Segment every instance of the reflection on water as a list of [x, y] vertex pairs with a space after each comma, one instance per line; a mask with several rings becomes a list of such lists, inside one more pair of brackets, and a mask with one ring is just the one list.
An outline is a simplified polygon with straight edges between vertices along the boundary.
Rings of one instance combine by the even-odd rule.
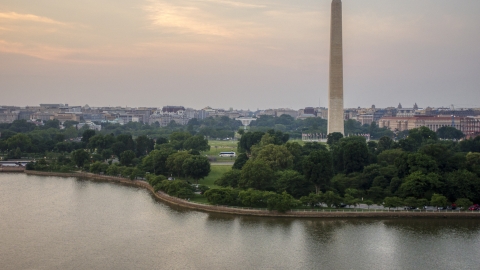
[[0, 260], [3, 269], [476, 269], [480, 244], [479, 222], [475, 220], [426, 219], [309, 219], [267, 218], [198, 212], [161, 203], [145, 190], [117, 185], [65, 178], [28, 176], [21, 174], [0, 174]]
[[431, 236], [441, 236], [447, 234], [452, 234], [452, 233], [460, 235], [471, 236], [479, 233], [480, 228], [478, 220], [470, 219], [461, 220], [449, 219], [442, 219], [405, 219], [387, 220], [384, 222], [387, 227], [396, 230], [418, 235]]

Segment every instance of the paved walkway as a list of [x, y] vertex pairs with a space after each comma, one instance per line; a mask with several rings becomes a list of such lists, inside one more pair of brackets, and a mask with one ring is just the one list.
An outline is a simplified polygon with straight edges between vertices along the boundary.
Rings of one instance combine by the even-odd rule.
[[212, 162], [209, 164], [214, 165], [230, 166], [233, 166], [234, 162]]

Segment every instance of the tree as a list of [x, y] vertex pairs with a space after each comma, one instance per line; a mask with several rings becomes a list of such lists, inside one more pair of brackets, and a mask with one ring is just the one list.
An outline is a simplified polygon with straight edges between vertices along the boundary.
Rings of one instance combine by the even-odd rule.
[[109, 166], [107, 165], [109, 164], [102, 163], [97, 161], [90, 165], [90, 172], [94, 173], [98, 173], [97, 174], [102, 172], [106, 172]]
[[72, 139], [78, 137], [78, 130], [74, 127], [70, 126], [72, 127], [66, 127], [64, 130], [64, 134], [66, 139]]
[[343, 134], [339, 132], [334, 132], [327, 135], [327, 143], [330, 147], [331, 146], [335, 144], [341, 140], [343, 138]]
[[76, 166], [80, 168], [84, 166], [85, 163], [89, 161], [90, 157], [90, 154], [84, 150], [83, 149], [80, 149], [73, 151], [71, 154], [72, 159], [76, 165]]
[[184, 181], [178, 180], [168, 181], [170, 180], [163, 180], [161, 183], [156, 186], [157, 188], [162, 190], [168, 194], [175, 197], [184, 198], [189, 198], [193, 196], [193, 188], [191, 185]]
[[271, 210], [276, 210], [283, 213], [289, 210], [297, 205], [297, 201], [289, 194], [286, 192], [281, 193], [283, 194], [273, 194], [267, 198], [267, 206], [268, 210], [273, 211]]
[[434, 193], [431, 199], [431, 203], [433, 206], [440, 207], [446, 207], [448, 203], [447, 198], [444, 196], [440, 194]]
[[215, 180], [214, 184], [219, 186], [226, 187], [231, 187], [235, 188], [237, 187], [241, 177], [241, 170], [236, 169], [232, 169], [232, 170], [225, 172], [221, 177], [216, 180]]
[[469, 199], [465, 198], [460, 198], [456, 200], [455, 203], [457, 206], [458, 207], [459, 207], [464, 210], [467, 210], [473, 203]]
[[155, 144], [154, 140], [149, 138], [145, 135], [140, 135], [142, 136], [138, 136], [135, 140], [136, 148], [136, 153], [137, 157], [145, 156], [146, 155], [151, 151], [154, 149], [154, 144]]
[[391, 150], [394, 144], [394, 142], [390, 137], [384, 136], [380, 138], [378, 142], [377, 153], [380, 153], [386, 150]]
[[7, 154], [7, 159], [21, 159], [22, 155], [22, 153], [19, 147], [18, 147], [14, 150], [10, 150]]
[[44, 128], [48, 129], [49, 128], [59, 129], [60, 127], [60, 121], [57, 119], [52, 119], [54, 120], [49, 120], [44, 123]]
[[385, 196], [385, 190], [380, 187], [376, 186], [378, 187], [371, 187], [371, 188], [367, 190], [367, 194], [368, 198], [378, 204], [381, 203]]
[[293, 165], [293, 156], [284, 145], [278, 145], [270, 144], [261, 148], [256, 157], [256, 159], [260, 159], [265, 161], [273, 171], [292, 169]]
[[249, 189], [240, 191], [238, 194], [238, 199], [241, 203], [243, 205], [247, 207], [266, 207], [267, 205], [267, 201], [268, 197], [265, 195], [270, 195], [270, 192], [267, 193], [263, 191], [253, 189]]
[[480, 179], [476, 174], [464, 169], [445, 174], [446, 186], [444, 194], [448, 196], [449, 199], [453, 201], [459, 198], [467, 198], [473, 201], [477, 201], [480, 200]]
[[480, 178], [480, 153], [473, 153], [471, 152], [466, 155], [466, 163], [468, 170], [474, 173], [476, 173]]
[[143, 158], [141, 167], [147, 172], [152, 173], [156, 175], [167, 175], [169, 170], [168, 170], [166, 166], [166, 162], [169, 156], [176, 152], [172, 149], [166, 148], [167, 149], [158, 150], [154, 150], [150, 152], [147, 156]]
[[409, 172], [412, 173], [417, 172], [421, 172], [425, 174], [432, 172], [437, 172], [438, 168], [437, 164], [434, 159], [427, 155], [419, 153], [413, 153], [408, 155], [407, 162], [409, 168]]
[[176, 152], [178, 153], [174, 153], [167, 157], [166, 166], [170, 173], [177, 175], [175, 176], [179, 176], [184, 172], [183, 169], [183, 164], [185, 160], [193, 156], [187, 152]]
[[113, 164], [109, 166], [108, 167], [106, 171], [106, 174], [109, 175], [114, 176], [118, 176], [121, 172], [121, 168], [115, 164]]
[[301, 173], [303, 173], [303, 160], [302, 151], [303, 153], [302, 147], [299, 143], [295, 142], [286, 142], [285, 146], [292, 156], [293, 158], [293, 169]]
[[327, 151], [314, 151], [306, 158], [304, 162], [303, 169], [305, 177], [315, 185], [317, 194], [321, 190], [325, 190], [330, 184], [330, 182], [333, 176], [333, 163], [331, 154]]
[[390, 209], [391, 208], [396, 208], [402, 206], [403, 206], [404, 203], [402, 199], [398, 197], [386, 197], [384, 200], [384, 204], [383, 202], [384, 207], [388, 207], [389, 211]]
[[175, 132], [170, 135], [170, 143], [173, 147], [176, 150], [180, 150], [185, 149], [184, 146], [184, 142], [189, 138], [193, 136], [190, 133], [186, 132]]
[[389, 150], [385, 150], [380, 153], [377, 157], [377, 161], [379, 164], [384, 163], [388, 164], [389, 165], [393, 165], [395, 164], [395, 160], [400, 157], [404, 154], [404, 151], [401, 149], [393, 149]]
[[134, 152], [132, 150], [128, 150], [121, 153], [120, 156], [119, 160], [122, 165], [127, 166], [131, 165], [136, 156]]
[[103, 160], [107, 160], [112, 158], [113, 152], [111, 149], [103, 149], [105, 150], [101, 151], [101, 155], [103, 159]]
[[341, 202], [342, 198], [339, 195], [332, 191], [328, 191], [324, 194], [323, 199], [326, 205], [330, 208], [333, 206], [339, 206]]
[[238, 193], [239, 192], [231, 188], [221, 188], [219, 189], [210, 189], [205, 192], [204, 195], [207, 199], [209, 203], [216, 205], [236, 205], [237, 201]]
[[101, 152], [105, 149], [109, 149], [115, 141], [115, 139], [112, 135], [108, 135], [104, 136], [102, 134], [98, 134], [91, 137], [90, 138], [87, 147], [92, 150], [97, 150], [97, 152]]
[[267, 190], [272, 188], [274, 176], [274, 172], [273, 171], [264, 160], [260, 159], [255, 160], [251, 159], [247, 161], [242, 170], [241, 176], [239, 184], [239, 187], [246, 189], [248, 188], [252, 188], [260, 190]]
[[367, 205], [367, 209], [369, 209], [370, 206], [374, 204], [375, 203], [371, 200], [364, 200], [363, 203]]
[[416, 208], [418, 205], [418, 200], [414, 197], [407, 197], [404, 201], [405, 206], [409, 207], [410, 208]]
[[400, 147], [405, 151], [414, 152], [418, 150], [418, 148], [427, 143], [429, 143], [437, 141], [437, 134], [433, 131], [426, 127], [422, 126], [423, 127], [416, 128], [409, 130], [408, 137], [404, 139], [401, 139], [399, 142]]
[[473, 139], [465, 140], [461, 141], [458, 146], [459, 146], [460, 151], [467, 152], [480, 152], [480, 136], [478, 136]]
[[365, 137], [348, 137], [340, 139], [336, 144], [331, 146], [333, 161], [335, 165], [334, 169], [338, 172], [343, 172], [347, 174], [354, 172], [362, 171], [364, 166], [368, 165], [369, 157], [369, 152], [367, 146]]
[[[121, 152], [128, 150], [135, 151], [135, 142], [130, 134], [121, 134], [117, 136], [116, 139], [117, 142], [122, 144], [124, 150]], [[115, 150], [114, 151], [115, 153]]]
[[32, 141], [30, 137], [24, 134], [19, 134], [14, 135], [6, 140], [6, 144], [8, 148], [13, 150], [17, 148], [19, 148], [21, 152], [26, 152], [32, 145]]
[[465, 136], [462, 131], [459, 130], [454, 127], [449, 126], [446, 126], [442, 127], [437, 130], [437, 134], [440, 139], [459, 140], [465, 137]]
[[274, 187], [277, 193], [281, 193], [285, 191], [289, 194], [296, 198], [299, 198], [308, 194], [312, 191], [313, 187], [312, 183], [301, 174], [299, 172], [292, 170], [283, 170], [285, 171], [280, 171], [276, 173], [276, 180], [274, 184]]
[[66, 120], [63, 124], [63, 125], [65, 128], [66, 129], [72, 128], [75, 124], [76, 125], [80, 123], [78, 121]]
[[244, 153], [242, 153], [238, 155], [238, 156], [235, 160], [234, 165], [233, 163], [232, 169], [234, 169], [241, 170], [245, 164], [248, 160], [249, 159], [247, 155]]
[[428, 198], [436, 191], [440, 190], [443, 186], [440, 180], [440, 176], [435, 173], [430, 173], [426, 175], [419, 171], [409, 175], [409, 176], [405, 178], [404, 183], [400, 186], [399, 191], [405, 197], [411, 196], [417, 198]]
[[259, 143], [262, 138], [264, 134], [263, 132], [248, 132], [243, 135], [238, 143], [238, 151], [241, 152], [245, 152], [250, 153], [251, 147], [256, 144]]
[[359, 202], [359, 200], [355, 198], [351, 195], [349, 194], [347, 194], [344, 196], [343, 203], [348, 206], [353, 206], [351, 205], [356, 206]]
[[316, 142], [305, 142], [305, 143], [302, 148], [302, 155], [307, 156], [308, 156], [311, 152], [321, 150], [327, 151], [328, 150], [326, 146], [323, 144]]
[[88, 129], [84, 131], [82, 135], [81, 141], [85, 143], [88, 143], [91, 137], [93, 137], [95, 134], [95, 130], [92, 130]]
[[185, 140], [185, 142], [183, 144], [183, 148], [187, 150], [207, 151], [211, 150], [210, 149], [210, 145], [208, 143], [208, 141], [204, 136], [200, 135], [196, 135]]
[[391, 208], [396, 208], [402, 206], [404, 203], [401, 198], [397, 197], [385, 197], [382, 204], [384, 208], [385, 207], [388, 207], [389, 211], [390, 209]]
[[319, 205], [323, 200], [323, 195], [320, 191], [320, 193], [311, 193], [307, 196], [302, 196], [300, 199], [300, 201], [303, 205], [307, 205], [312, 207], [313, 208], [317, 205]]
[[198, 179], [202, 179], [207, 176], [210, 172], [210, 163], [206, 157], [202, 156], [196, 156], [194, 155], [184, 160], [183, 165], [182, 165], [184, 173], [195, 180], [198, 185]]

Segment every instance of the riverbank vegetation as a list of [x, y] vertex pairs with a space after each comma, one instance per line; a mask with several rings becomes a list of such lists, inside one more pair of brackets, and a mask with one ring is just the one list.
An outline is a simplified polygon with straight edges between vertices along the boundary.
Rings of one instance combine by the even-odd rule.
[[453, 204], [467, 209], [472, 203], [480, 201], [480, 137], [464, 141], [440, 140], [436, 133], [424, 127], [410, 131], [406, 138], [395, 141], [385, 136], [378, 141], [366, 141], [364, 137], [344, 137], [340, 134], [329, 134], [327, 145], [316, 143], [299, 144], [288, 140], [282, 132], [250, 132], [243, 135], [238, 145], [241, 152], [232, 169], [214, 183], [224, 188], [210, 190], [205, 194], [211, 203], [243, 206], [266, 207], [272, 192], [284, 195], [284, 202], [291, 207], [299, 204], [313, 207], [324, 205], [329, 207], [354, 206], [361, 203], [369, 205], [378, 204], [388, 208], [405, 207], [414, 208], [426, 206], [446, 207]]
[[[459, 133], [451, 128], [441, 128], [437, 134], [426, 128], [420, 128], [402, 133], [403, 139], [392, 140], [392, 133], [375, 125], [361, 126], [357, 123], [346, 122], [347, 129], [365, 133], [367, 129], [377, 136], [384, 134], [378, 141], [366, 141], [364, 137], [349, 136], [345, 138], [340, 134], [329, 134], [327, 144], [289, 140], [298, 132], [323, 131], [327, 122], [321, 119], [294, 121], [286, 116], [276, 118], [263, 116], [246, 132], [240, 129], [241, 138], [238, 142], [231, 141], [240, 126], [239, 122], [224, 117], [190, 121], [187, 126], [179, 126], [172, 122], [168, 127], [130, 123], [122, 126], [105, 123], [101, 132], [85, 129], [76, 129], [73, 123], [64, 123], [65, 129], [60, 129], [59, 121], [51, 120], [40, 126], [20, 120], [10, 124], [0, 124], [0, 149], [5, 158], [33, 157], [36, 161], [28, 164], [27, 169], [43, 171], [70, 172], [81, 170], [99, 174], [127, 177], [131, 179], [145, 179], [157, 190], [162, 190], [173, 196], [214, 204], [264, 208], [281, 211], [297, 207], [334, 207], [378, 204], [387, 207], [421, 207], [425, 205], [444, 207], [453, 203], [465, 208], [474, 202], [480, 202], [480, 138], [458, 141]], [[237, 151], [237, 158], [215, 159], [221, 151]], [[211, 165], [212, 161], [234, 161], [233, 166]], [[221, 141], [209, 141], [208, 136], [219, 136], [227, 136]]]

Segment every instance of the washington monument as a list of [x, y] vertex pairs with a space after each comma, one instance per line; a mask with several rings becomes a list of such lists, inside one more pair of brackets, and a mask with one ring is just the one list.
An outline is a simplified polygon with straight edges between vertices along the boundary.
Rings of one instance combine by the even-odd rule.
[[341, 0], [333, 0], [331, 7], [331, 21], [330, 52], [329, 75], [329, 95], [328, 118], [328, 134], [335, 132], [339, 132], [344, 134], [344, 113], [343, 108], [344, 104], [343, 97], [343, 60], [342, 37], [342, 4]]

